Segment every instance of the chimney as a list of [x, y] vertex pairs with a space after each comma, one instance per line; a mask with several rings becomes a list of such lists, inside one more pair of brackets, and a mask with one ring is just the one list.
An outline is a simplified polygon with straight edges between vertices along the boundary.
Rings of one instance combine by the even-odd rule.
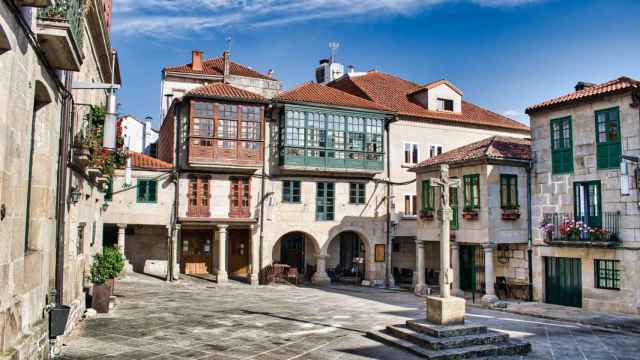
[[192, 70], [195, 71], [201, 71], [203, 70], [202, 63], [203, 52], [198, 50], [193, 50], [192, 53]]
[[229, 51], [225, 51], [223, 54], [223, 67], [224, 65], [223, 74], [223, 82], [225, 83], [229, 83], [230, 69], [230, 61], [229, 59], [230, 55]]
[[575, 86], [575, 91], [580, 91], [585, 89], [591, 87], [595, 86], [597, 84], [581, 81], [579, 81]]
[[269, 69], [267, 75], [269, 78], [272, 78], [274, 73], [273, 69]]
[[355, 67], [353, 65], [349, 65], [348, 68], [348, 72], [349, 74], [353, 74], [355, 71]]

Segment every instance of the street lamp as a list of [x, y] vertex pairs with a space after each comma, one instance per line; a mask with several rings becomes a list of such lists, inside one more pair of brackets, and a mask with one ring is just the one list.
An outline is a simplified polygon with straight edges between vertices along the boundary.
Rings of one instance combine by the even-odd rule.
[[71, 189], [70, 196], [71, 203], [74, 205], [78, 203], [82, 194], [81, 193], [79, 190], [78, 186], [76, 186]]

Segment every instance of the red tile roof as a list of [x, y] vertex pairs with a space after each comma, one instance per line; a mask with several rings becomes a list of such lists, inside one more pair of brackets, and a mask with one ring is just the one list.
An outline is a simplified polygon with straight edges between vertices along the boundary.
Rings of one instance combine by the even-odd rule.
[[280, 102], [307, 103], [335, 106], [339, 106], [380, 111], [391, 112], [389, 108], [371, 101], [362, 98], [331, 87], [315, 83], [308, 82], [292, 89], [277, 96], [273, 100]]
[[493, 136], [488, 138], [448, 151], [430, 159], [423, 161], [411, 169], [415, 170], [434, 167], [441, 164], [459, 164], [475, 160], [507, 160], [526, 161], [531, 160], [530, 140], [501, 136]]
[[[432, 111], [413, 101], [410, 94], [426, 87], [385, 73], [373, 71], [365, 75], [357, 76], [344, 76], [327, 85], [378, 103], [402, 115], [419, 118], [440, 120], [444, 121], [512, 130], [520, 132], [529, 132], [530, 128], [521, 123], [490, 111], [468, 102], [462, 100], [462, 113], [458, 113], [439, 111]], [[438, 83], [438, 82], [425, 85], [427, 86]]]
[[628, 77], [619, 77], [619, 78], [600, 84], [593, 85], [577, 91], [555, 98], [530, 106], [525, 110], [528, 113], [545, 109], [553, 106], [581, 100], [585, 100], [597, 96], [626, 91], [633, 89], [640, 89], [640, 81], [632, 79]]
[[447, 85], [453, 90], [461, 96], [465, 95], [462, 91], [446, 79], [442, 79], [427, 84], [415, 90], [411, 93], [409, 94], [413, 94], [424, 90], [429, 90], [434, 88], [440, 85], [445, 84]]
[[268, 103], [267, 99], [259, 95], [252, 92], [235, 87], [231, 85], [220, 82], [215, 82], [189, 91], [186, 95], [194, 97], [203, 97], [219, 99], [225, 99], [251, 102]]
[[131, 160], [131, 164], [132, 168], [137, 169], [146, 169], [150, 170], [167, 169], [172, 169], [173, 165], [164, 161], [160, 160], [144, 154], [135, 152], [129, 152], [129, 156]]
[[[224, 68], [224, 62], [223, 57], [219, 57], [203, 61], [202, 63], [203, 71], [194, 71], [191, 63], [182, 65], [166, 67], [165, 66], [164, 71], [172, 72], [196, 74], [214, 75], [223, 76]], [[230, 60], [230, 74], [233, 75], [262, 79], [275, 80], [267, 75], [262, 74], [248, 67], [236, 63]]]

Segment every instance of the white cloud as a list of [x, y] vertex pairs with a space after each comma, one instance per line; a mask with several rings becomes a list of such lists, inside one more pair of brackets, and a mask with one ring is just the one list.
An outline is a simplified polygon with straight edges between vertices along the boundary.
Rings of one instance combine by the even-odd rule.
[[357, 16], [379, 16], [383, 15], [410, 16], [420, 11], [436, 5], [454, 2], [469, 2], [479, 6], [496, 7], [518, 6], [540, 1], [542, 0], [113, 0], [114, 16], [114, 31], [124, 35], [138, 35], [154, 37], [180, 36], [216, 28], [237, 26], [247, 28], [252, 28], [281, 25], [294, 22], [301, 22], [323, 18], [334, 18], [341, 19]]

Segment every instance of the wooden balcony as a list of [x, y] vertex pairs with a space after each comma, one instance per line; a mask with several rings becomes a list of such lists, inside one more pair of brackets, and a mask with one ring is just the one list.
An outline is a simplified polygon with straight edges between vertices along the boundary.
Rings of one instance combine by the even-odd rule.
[[47, 7], [51, 5], [52, 4], [52, 0], [14, 0], [15, 4], [19, 6], [24, 6], [40, 8]]
[[83, 61], [82, 56], [82, 41], [84, 26], [84, 18], [81, 0], [58, 0], [55, 4], [38, 10], [37, 21], [37, 39], [41, 46], [49, 63], [55, 68], [60, 70], [79, 71]]
[[247, 169], [254, 170], [259, 169], [262, 165], [264, 154], [264, 147], [262, 141], [227, 140], [222, 139], [198, 137], [190, 137], [189, 142], [188, 157], [190, 165], [194, 166], [211, 167], [215, 168], [226, 167], [238, 169]]
[[544, 214], [541, 229], [544, 234], [544, 241], [549, 244], [554, 245], [580, 246], [593, 247], [616, 247], [620, 242], [619, 234], [620, 224], [620, 212], [603, 212], [600, 217], [575, 216], [570, 213], [558, 213]]

